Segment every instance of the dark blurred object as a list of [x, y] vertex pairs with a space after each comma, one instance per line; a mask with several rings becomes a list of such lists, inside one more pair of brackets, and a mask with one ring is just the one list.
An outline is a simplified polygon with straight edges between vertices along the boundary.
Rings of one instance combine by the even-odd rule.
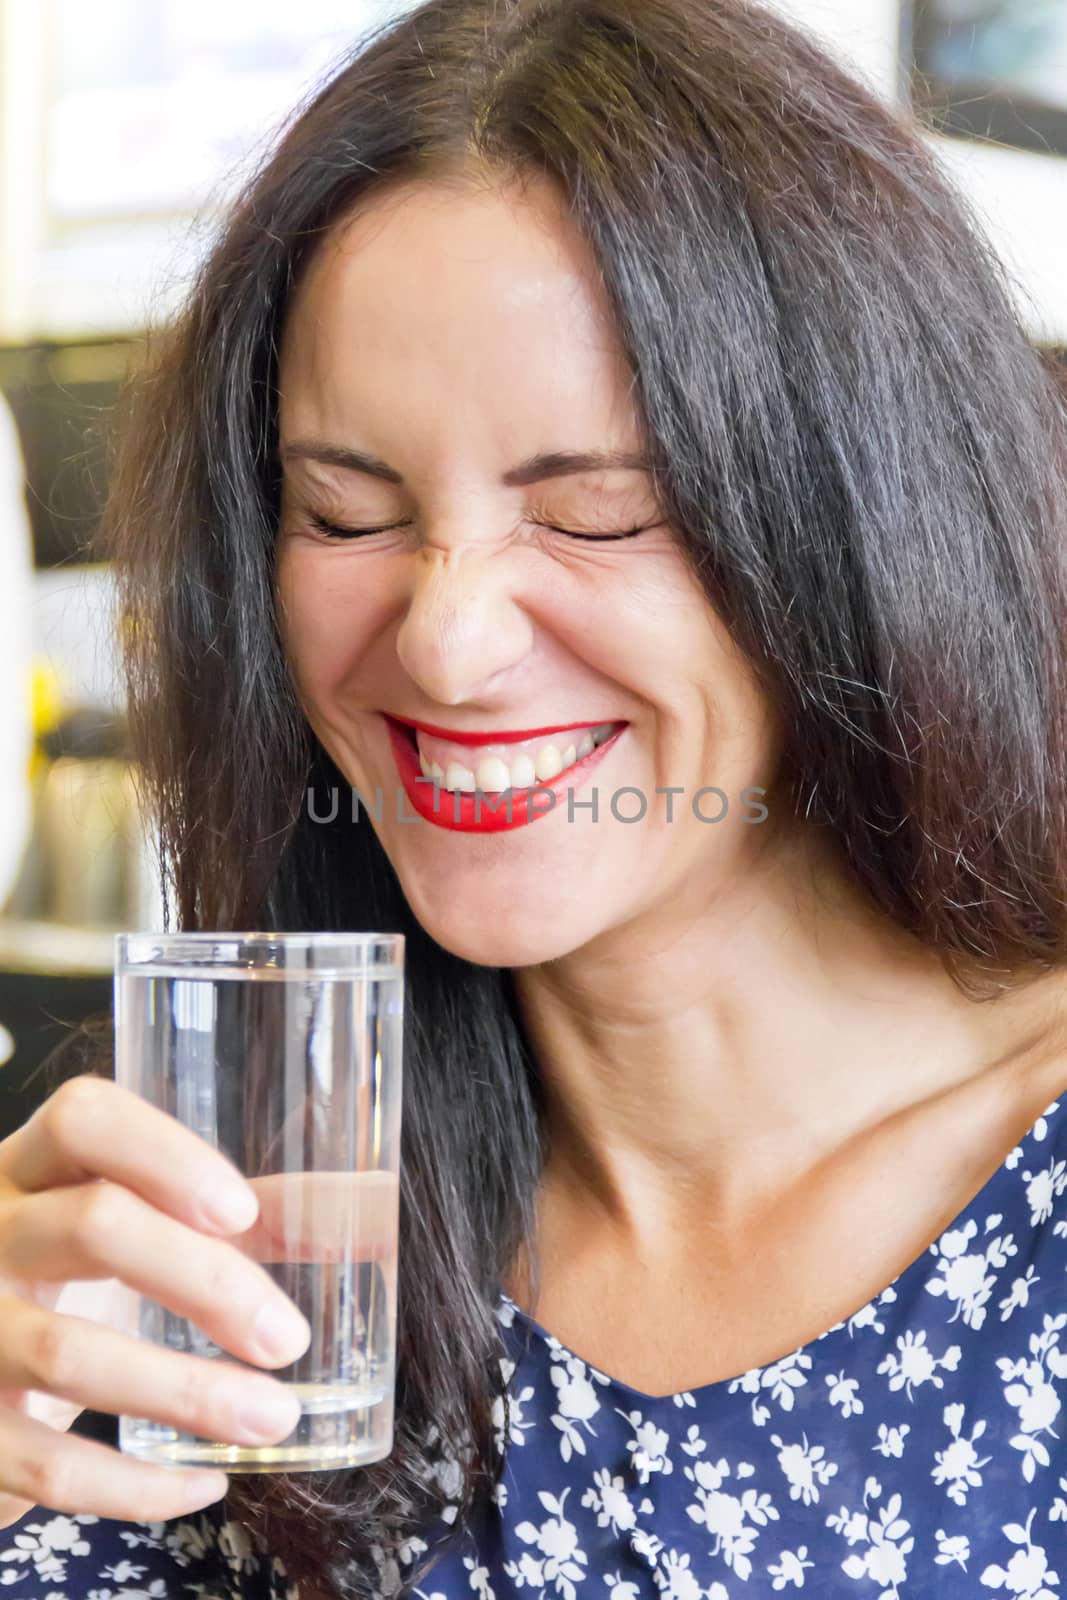
[[97, 708], [74, 708], [38, 739], [33, 780], [31, 835], [6, 907], [8, 917], [56, 922], [69, 927], [137, 927], [141, 913], [145, 866], [141, 817], [132, 764], [127, 760], [127, 730], [124, 715]]
[[[112, 972], [63, 973], [27, 971], [6, 960], [0, 970], [0, 1025], [3, 1029], [0, 1072], [0, 1138], [6, 1137], [42, 1103], [61, 1081], [90, 1069], [105, 1048], [99, 1038], [77, 1031], [88, 1017], [110, 1019], [112, 1004]], [[110, 1062], [110, 1045], [105, 1047]]]
[[74, 708], [40, 739], [39, 746], [51, 762], [66, 757], [93, 760], [125, 760], [128, 755], [128, 734], [126, 720], [122, 714], [92, 706]]
[[1067, 66], [1059, 65], [1067, 61], [1067, 0], [901, 0], [901, 88], [905, 100], [910, 97], [917, 114], [938, 133], [1053, 154], [1067, 155]]
[[89, 559], [87, 545], [98, 516], [105, 488], [108, 420], [124, 378], [135, 363], [141, 347], [139, 341], [109, 341], [0, 347], [0, 386], [15, 417], [27, 473], [27, 505], [31, 523], [36, 567], [45, 567]]

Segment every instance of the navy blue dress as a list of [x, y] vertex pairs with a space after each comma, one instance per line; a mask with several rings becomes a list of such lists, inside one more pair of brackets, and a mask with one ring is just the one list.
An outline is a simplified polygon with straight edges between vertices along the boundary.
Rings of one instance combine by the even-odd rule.
[[[375, 1556], [381, 1595], [411, 1594], [418, 1600], [497, 1600], [520, 1593], [530, 1600], [640, 1600], [766, 1600], [778, 1592], [804, 1590], [819, 1600], [968, 1600], [998, 1593], [1019, 1600], [1067, 1599], [1067, 1095], [1052, 1104], [940, 1238], [867, 1305], [808, 1344], [769, 1365], [690, 1391], [651, 1398], [595, 1369], [502, 1297], [498, 1309], [508, 1353], [503, 1373], [513, 1405], [504, 1466], [492, 1498], [457, 1544], [454, 1509], [402, 1548]], [[178, 1522], [147, 1525], [33, 1511], [0, 1535], [0, 1600], [110, 1600], [143, 1595], [201, 1600], [298, 1600], [299, 1590], [270, 1552], [255, 1548], [221, 1505]], [[411, 1581], [430, 1546], [452, 1534], [452, 1546], [419, 1583]], [[436, 1469], [445, 1492], [456, 1480], [456, 1463], [445, 1459]]]

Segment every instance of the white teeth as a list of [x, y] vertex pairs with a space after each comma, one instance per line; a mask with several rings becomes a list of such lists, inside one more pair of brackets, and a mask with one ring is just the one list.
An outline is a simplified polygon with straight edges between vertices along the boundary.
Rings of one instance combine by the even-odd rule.
[[475, 775], [476, 787], [484, 792], [502, 792], [512, 787], [512, 777], [506, 764], [498, 757], [485, 757], [478, 765]]
[[423, 776], [439, 782], [443, 780], [444, 774], [441, 765], [436, 761], [428, 762], [426, 757], [419, 751], [419, 760], [421, 771]]
[[511, 762], [511, 786], [519, 789], [532, 787], [536, 781], [536, 771], [533, 759], [528, 754], [520, 754]]
[[474, 774], [466, 767], [452, 760], [449, 764], [443, 780], [444, 785], [449, 791], [458, 790], [466, 792], [473, 791], [476, 787]]
[[420, 748], [419, 763], [423, 776], [439, 783], [448, 791], [498, 793], [513, 789], [519, 790], [531, 788], [537, 783], [546, 783], [587, 756], [611, 736], [616, 724], [605, 723], [584, 730], [578, 743], [560, 747], [553, 743], [546, 744], [531, 755], [528, 750], [517, 753], [509, 764], [500, 754], [485, 755], [474, 770], [457, 760], [449, 760], [445, 769], [437, 760], [428, 760]]
[[541, 782], [549, 781], [561, 772], [564, 764], [560, 750], [553, 743], [542, 747], [538, 752], [534, 761], [536, 777]]

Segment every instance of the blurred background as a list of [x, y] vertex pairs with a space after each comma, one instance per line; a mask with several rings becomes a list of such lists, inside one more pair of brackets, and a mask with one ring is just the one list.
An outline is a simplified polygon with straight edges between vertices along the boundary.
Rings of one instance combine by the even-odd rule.
[[[0, 1100], [0, 1138], [43, 1095], [40, 1062], [82, 1017], [109, 1009], [114, 931], [162, 926], [156, 870], [127, 752], [109, 572], [85, 551], [105, 486], [109, 414], [124, 377], [138, 361], [143, 334], [174, 310], [230, 196], [301, 101], [366, 31], [407, 7], [402, 0], [64, 0], [0, 0]], [[939, 158], [971, 201], [1012, 274], [1026, 326], [1051, 356], [1067, 351], [1067, 0], [774, 0], [865, 76], [885, 98], [913, 106]]]

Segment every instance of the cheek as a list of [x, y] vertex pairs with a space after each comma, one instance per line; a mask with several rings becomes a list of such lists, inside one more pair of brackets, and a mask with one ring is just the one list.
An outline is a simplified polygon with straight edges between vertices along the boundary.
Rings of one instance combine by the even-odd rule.
[[650, 692], [653, 698], [686, 693], [689, 688], [722, 677], [727, 640], [710, 609], [706, 596], [678, 563], [668, 558], [634, 564], [624, 575], [629, 581], [603, 587], [597, 596], [591, 597], [584, 621], [606, 655], [625, 671], [628, 681]]
[[280, 555], [276, 571], [277, 622], [285, 651], [300, 685], [322, 691], [336, 685], [350, 673], [387, 619], [388, 607], [382, 584], [369, 569], [369, 563], [346, 559], [343, 552], [313, 548], [291, 548]]

